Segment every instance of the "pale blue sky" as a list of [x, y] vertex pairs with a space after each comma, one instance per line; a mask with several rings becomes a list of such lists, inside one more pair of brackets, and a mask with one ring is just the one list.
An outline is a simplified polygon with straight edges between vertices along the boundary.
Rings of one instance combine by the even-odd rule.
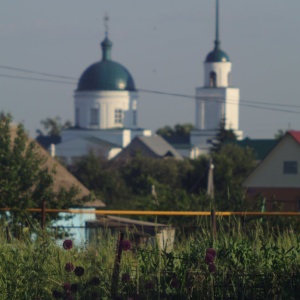
[[[2, 2], [0, 14], [0, 65], [28, 69], [79, 78], [84, 69], [101, 58], [99, 43], [104, 37], [103, 17], [106, 11], [110, 15], [109, 36], [113, 43], [112, 58], [129, 69], [135, 80], [137, 88], [157, 90], [194, 96], [196, 87], [203, 86], [203, 62], [207, 54], [213, 48], [214, 32], [214, 0], [154, 0], [150, 1], [136, 0], [43, 0], [14, 0]], [[241, 89], [241, 101], [255, 101], [289, 105], [299, 105], [300, 39], [299, 35], [300, 21], [300, 0], [220, 0], [221, 48], [227, 52], [233, 64], [233, 84]], [[73, 120], [73, 95], [76, 85], [59, 84], [30, 81], [0, 77], [1, 110], [12, 113], [16, 121], [24, 121], [25, 126], [34, 137], [35, 129], [40, 128], [40, 120], [50, 117], [60, 116], [64, 120]], [[169, 124], [188, 122], [194, 123], [194, 100], [190, 99], [141, 93], [139, 105], [139, 123], [141, 127], [153, 129]], [[240, 106], [240, 129], [244, 131], [245, 135], [253, 138], [272, 137], [278, 128], [300, 130], [300, 114], [277, 112]], [[13, 72], [0, 68], [0, 75], [16, 75], [37, 77], [38, 76]], [[300, 108], [290, 108], [286, 106], [281, 108], [300, 112]]]

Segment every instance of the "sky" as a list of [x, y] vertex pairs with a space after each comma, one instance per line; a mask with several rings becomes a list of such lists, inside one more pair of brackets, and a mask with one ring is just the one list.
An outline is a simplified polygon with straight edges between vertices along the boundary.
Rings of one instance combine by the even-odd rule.
[[[0, 72], [1, 110], [12, 114], [16, 122], [22, 122], [33, 138], [37, 129], [42, 129], [41, 120], [58, 116], [64, 121], [74, 119], [73, 96], [77, 80], [88, 66], [102, 58], [99, 43], [103, 40], [105, 31], [103, 18], [106, 12], [109, 16], [109, 37], [113, 43], [112, 59], [124, 65], [132, 74], [137, 88], [194, 96], [196, 87], [203, 86], [204, 61], [206, 56], [213, 48], [215, 25], [215, 0], [154, 0], [150, 1], [138, 0], [26, 0], [2, 1], [0, 15]], [[221, 47], [230, 57], [233, 67], [232, 73], [234, 86], [240, 88], [240, 129], [244, 131], [244, 136], [252, 138], [273, 138], [278, 129], [289, 129], [300, 130], [299, 76], [300, 64], [300, 39], [299, 35], [300, 21], [300, 0], [220, 0], [220, 33]], [[180, 123], [195, 123], [195, 101], [188, 97], [165, 96], [148, 93], [139, 93], [138, 120], [139, 126], [155, 130], [160, 127]], [[63, 83], [66, 79], [45, 77], [28, 73], [12, 71], [3, 67], [24, 69], [77, 78], [71, 83]], [[15, 78], [15, 76], [49, 79], [60, 81], [56, 83]], [[258, 106], [256, 102], [273, 104], [265, 105], [266, 109], [250, 107], [248, 104]]]

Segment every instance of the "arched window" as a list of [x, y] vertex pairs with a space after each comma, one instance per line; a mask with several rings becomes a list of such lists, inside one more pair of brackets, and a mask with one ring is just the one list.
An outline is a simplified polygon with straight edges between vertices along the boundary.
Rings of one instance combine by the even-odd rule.
[[211, 72], [210, 73], [210, 87], [216, 87], [217, 83], [216, 85], [217, 79], [217, 74], [213, 71]]
[[232, 86], [232, 79], [231, 72], [229, 72], [228, 75], [228, 86]]

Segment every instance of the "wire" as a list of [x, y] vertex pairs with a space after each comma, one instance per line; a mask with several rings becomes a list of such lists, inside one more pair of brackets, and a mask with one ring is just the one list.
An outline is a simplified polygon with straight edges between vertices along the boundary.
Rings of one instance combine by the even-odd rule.
[[10, 78], [19, 79], [27, 80], [38, 81], [50, 82], [54, 83], [67, 84], [71, 84], [73, 85], [77, 83], [73, 82], [75, 83], [64, 81], [52, 80], [48, 79], [36, 78], [22, 76], [10, 75], [4, 74], [0, 74], [0, 77]]
[[[300, 105], [278, 104], [274, 103], [254, 101], [244, 100], [240, 100], [238, 104], [235, 100], [235, 102], [229, 102], [236, 99], [227, 98], [226, 104], [234, 105], [238, 105], [260, 109], [297, 114], [300, 114], [300, 111], [291, 110], [276, 108], [273, 106], [296, 108], [300, 108]], [[136, 91], [143, 93], [147, 93], [163, 95], [184, 98], [193, 99], [193, 100], [197, 99], [207, 101], [211, 101], [220, 102], [224, 103], [224, 98], [220, 97], [200, 97], [183, 94], [166, 92], [144, 89], [139, 89]], [[0, 68], [14, 71], [30, 73], [35, 74], [57, 78], [61, 78], [71, 80], [77, 80], [77, 78], [43, 72], [36, 71], [8, 66], [0, 65]], [[14, 75], [0, 74], [0, 77], [11, 78], [16, 79], [36, 81], [51, 82], [51, 83], [70, 84], [75, 85], [78, 83], [74, 81], [72, 82], [46, 79], [29, 77], [21, 76]]]
[[0, 64], [0, 68], [5, 69], [16, 71], [24, 72], [28, 73], [41, 75], [51, 77], [67, 79], [76, 80], [78, 79], [74, 77], [72, 77], [62, 75], [52, 74], [44, 72], [36, 71], [25, 69], [20, 68], [12, 67], [1, 65]]

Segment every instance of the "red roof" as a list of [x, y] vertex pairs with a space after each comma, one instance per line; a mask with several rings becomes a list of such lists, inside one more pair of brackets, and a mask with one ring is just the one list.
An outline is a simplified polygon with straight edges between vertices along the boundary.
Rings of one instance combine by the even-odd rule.
[[300, 143], [300, 131], [296, 131], [293, 130], [286, 132], [291, 135], [296, 141], [299, 145]]

